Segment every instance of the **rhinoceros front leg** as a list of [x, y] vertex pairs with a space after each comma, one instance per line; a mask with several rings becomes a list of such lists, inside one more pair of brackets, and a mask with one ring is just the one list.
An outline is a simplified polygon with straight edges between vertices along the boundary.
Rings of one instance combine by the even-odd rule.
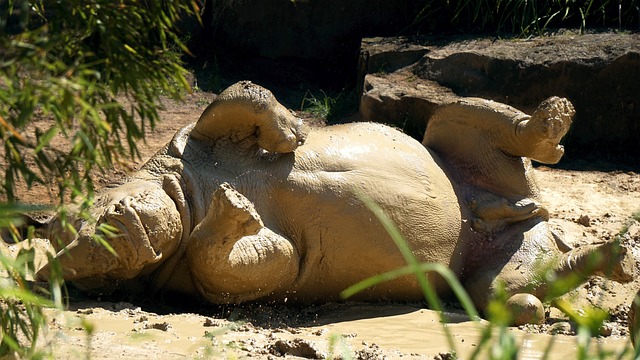
[[208, 300], [215, 303], [233, 303], [253, 300], [270, 295], [275, 292], [286, 291], [296, 279], [298, 272], [298, 253], [294, 245], [287, 239], [265, 227], [250, 201], [225, 182], [214, 194], [207, 215], [191, 234], [187, 251], [187, 259], [194, 283], [201, 294]]
[[222, 92], [205, 110], [197, 122], [192, 132], [193, 137], [201, 140], [214, 141], [226, 140], [234, 142], [249, 140], [256, 141], [259, 147], [270, 152], [286, 153], [291, 152], [304, 143], [308, 132], [308, 128], [301, 119], [295, 116], [286, 108], [278, 102], [270, 91], [248, 81], [241, 81], [231, 86]]
[[543, 163], [553, 164], [558, 162], [564, 154], [564, 148], [560, 143], [561, 139], [567, 132], [571, 124], [575, 111], [572, 105], [567, 99], [555, 97], [551, 97], [540, 104], [529, 119], [521, 121], [516, 123], [516, 135], [512, 145], [506, 147], [512, 155], [528, 157]]

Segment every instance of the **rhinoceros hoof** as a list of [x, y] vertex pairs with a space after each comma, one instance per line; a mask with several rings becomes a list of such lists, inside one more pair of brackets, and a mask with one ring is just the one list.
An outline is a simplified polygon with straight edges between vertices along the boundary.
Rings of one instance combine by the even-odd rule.
[[564, 153], [564, 147], [558, 144], [570, 127], [575, 111], [571, 103], [566, 98], [551, 97], [540, 104], [529, 120], [522, 123], [521, 128], [522, 134], [527, 138], [526, 142], [528, 142], [533, 146], [532, 151], [529, 157], [538, 161], [545, 163], [554, 163], [558, 162]]
[[542, 302], [535, 296], [531, 294], [519, 293], [512, 296], [506, 301], [505, 306], [510, 312], [512, 316], [512, 325], [517, 326], [528, 324], [542, 324], [545, 320], [545, 311]]
[[540, 104], [533, 114], [528, 125], [534, 129], [541, 140], [545, 140], [552, 144], [557, 145], [569, 129], [575, 111], [571, 103], [566, 98], [551, 97]]

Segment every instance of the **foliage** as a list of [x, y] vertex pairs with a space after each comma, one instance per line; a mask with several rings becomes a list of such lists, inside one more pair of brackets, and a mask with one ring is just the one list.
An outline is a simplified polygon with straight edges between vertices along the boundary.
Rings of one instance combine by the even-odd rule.
[[333, 96], [333, 94], [328, 95], [325, 91], [320, 90], [322, 96], [316, 96], [311, 91], [307, 91], [300, 106], [301, 110], [308, 111], [315, 116], [326, 120], [331, 123], [336, 121], [342, 118], [350, 112], [357, 110], [357, 101], [355, 91], [344, 89]]
[[[142, 2], [94, 0], [41, 1], [11, 1], [0, 17], [0, 122], [0, 133], [8, 166], [5, 170], [3, 189], [9, 201], [15, 200], [15, 184], [22, 179], [31, 184], [52, 179], [59, 188], [61, 201], [65, 190], [70, 189], [73, 198], [93, 191], [90, 171], [96, 166], [101, 167], [111, 165], [120, 155], [137, 153], [136, 142], [144, 137], [145, 124], [153, 125], [158, 118], [156, 101], [164, 94], [178, 99], [189, 86], [174, 46], [187, 50], [179, 39], [175, 24], [183, 12], [195, 13], [196, 5], [193, 1], [167, 2], [159, 0]], [[29, 134], [26, 129], [35, 117], [54, 120], [52, 125]], [[50, 146], [56, 136], [62, 136], [70, 140], [71, 148], [68, 153]], [[34, 157], [37, 169], [30, 168], [25, 161]], [[121, 137], [125, 138], [128, 149], [121, 143]]]
[[418, 3], [418, 10], [414, 12], [413, 20], [406, 30], [407, 33], [426, 32], [449, 27], [461, 31], [493, 31], [514, 33], [523, 36], [540, 35], [551, 27], [579, 28], [582, 32], [589, 28], [604, 27], [623, 29], [640, 29], [640, 0], [623, 0], [513, 0], [479, 1], [465, 0], [459, 1], [439, 0], [435, 1], [423, 0]]
[[[180, 59], [181, 54], [188, 51], [179, 38], [178, 23], [186, 16], [198, 17], [199, 10], [196, 0], [165, 1], [161, 0], [132, 1], [90, 0], [46, 1], [9, 0], [0, 3], [0, 128], [3, 180], [0, 190], [0, 230], [4, 229], [2, 238], [14, 241], [33, 238], [33, 227], [26, 232], [20, 230], [20, 217], [10, 215], [30, 210], [17, 203], [16, 185], [24, 181], [29, 188], [36, 183], [56, 185], [58, 192], [58, 205], [62, 206], [69, 199], [89, 204], [93, 194], [92, 171], [104, 169], [126, 156], [137, 156], [136, 143], [145, 137], [145, 127], [154, 125], [158, 119], [158, 103], [162, 97], [180, 98], [189, 88]], [[0, 294], [0, 357], [10, 352], [16, 352], [21, 356], [32, 356], [38, 335], [44, 324], [43, 306], [61, 305], [60, 272], [54, 269], [49, 291], [54, 301], [47, 301], [35, 294], [28, 280], [34, 278], [33, 251], [28, 246], [15, 256], [0, 255], [0, 280], [2, 284]]]

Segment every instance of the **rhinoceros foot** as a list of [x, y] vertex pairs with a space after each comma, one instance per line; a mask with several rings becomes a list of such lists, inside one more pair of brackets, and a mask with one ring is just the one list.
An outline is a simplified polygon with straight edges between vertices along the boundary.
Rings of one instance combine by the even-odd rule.
[[476, 231], [487, 235], [492, 236], [502, 230], [508, 225], [528, 220], [537, 217], [547, 220], [549, 217], [548, 211], [538, 203], [531, 199], [523, 199], [517, 202], [512, 202], [505, 198], [499, 197], [494, 194], [486, 192], [476, 191], [476, 194], [468, 201], [467, 205], [473, 216], [471, 223], [472, 228]]
[[[636, 262], [629, 250], [618, 242], [614, 240], [605, 243], [599, 246], [599, 256], [593, 256], [597, 259], [594, 265], [600, 267], [596, 270], [595, 275], [602, 276], [620, 283], [627, 283], [633, 281], [636, 276]], [[598, 264], [602, 261], [602, 265]]]
[[293, 244], [287, 239], [266, 228], [251, 202], [227, 183], [223, 183], [213, 194], [209, 211], [205, 217], [195, 228], [190, 236], [186, 255], [195, 286], [206, 299], [215, 303], [235, 303], [252, 300], [286, 290], [296, 279], [298, 272], [298, 253]]
[[572, 104], [566, 98], [552, 97], [541, 103], [532, 115], [530, 119], [520, 122], [517, 127], [517, 137], [523, 140], [519, 147], [528, 153], [522, 155], [543, 163], [555, 164], [560, 160], [564, 153], [564, 148], [560, 143], [561, 139], [567, 132], [571, 124], [575, 111]]

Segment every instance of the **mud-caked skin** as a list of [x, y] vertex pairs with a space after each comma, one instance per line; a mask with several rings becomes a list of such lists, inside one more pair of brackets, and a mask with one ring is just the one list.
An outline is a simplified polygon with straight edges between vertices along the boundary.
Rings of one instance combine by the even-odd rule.
[[[547, 279], [578, 275], [582, 281], [593, 275], [604, 275], [620, 281], [630, 281], [634, 265], [626, 250], [613, 242], [570, 249], [548, 229], [548, 213], [541, 204], [529, 158], [545, 162], [558, 162], [564, 150], [558, 143], [569, 127], [574, 111], [567, 99], [549, 98], [530, 116], [503, 104], [472, 98], [440, 107], [431, 118], [423, 145], [389, 126], [371, 123], [346, 124], [308, 130], [304, 123], [276, 101], [271, 92], [249, 82], [240, 82], [225, 90], [205, 111], [197, 122], [178, 131], [172, 140], [122, 185], [102, 190], [92, 210], [97, 223], [77, 223], [78, 236], [66, 236], [59, 254], [66, 278], [85, 288], [124, 286], [185, 292], [218, 303], [269, 300], [326, 301], [338, 299], [340, 291], [365, 278], [406, 265], [405, 260], [382, 225], [361, 199], [371, 199], [396, 223], [418, 261], [446, 264], [461, 280], [481, 310], [500, 287], [511, 297], [506, 304], [515, 309], [527, 309], [530, 318], [517, 317], [516, 322], [540, 321], [541, 302], [558, 295]], [[408, 276], [378, 285], [356, 296], [360, 299], [418, 300], [423, 295], [414, 277]], [[110, 224], [120, 233], [108, 241], [119, 256], [115, 257], [91, 239], [100, 224]], [[449, 290], [441, 278], [433, 275], [430, 280], [442, 296]], [[45, 232], [50, 236], [66, 234], [54, 220]], [[39, 274], [45, 279], [49, 270], [46, 266]]]

